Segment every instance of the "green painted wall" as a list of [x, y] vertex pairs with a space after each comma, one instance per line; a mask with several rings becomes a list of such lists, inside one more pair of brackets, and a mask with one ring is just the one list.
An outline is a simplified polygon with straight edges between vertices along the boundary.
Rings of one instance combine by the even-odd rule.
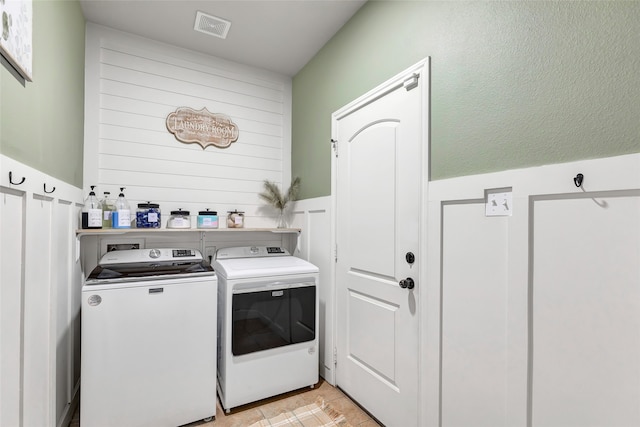
[[23, 86], [5, 67], [0, 67], [0, 153], [70, 184], [82, 188], [82, 171], [84, 131], [84, 57], [85, 23], [79, 2], [75, 0], [33, 0], [33, 82], [28, 82]]
[[330, 195], [330, 117], [332, 112], [425, 57], [431, 56], [431, 178], [435, 179], [640, 152], [640, 1], [583, 2], [499, 2], [377, 1], [369, 0], [346, 25], [293, 79], [292, 175], [302, 177], [301, 199]]

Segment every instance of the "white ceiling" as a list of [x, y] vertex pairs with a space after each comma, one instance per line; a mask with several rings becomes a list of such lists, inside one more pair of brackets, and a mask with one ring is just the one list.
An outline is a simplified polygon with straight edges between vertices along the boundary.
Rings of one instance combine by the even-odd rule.
[[[367, 0], [79, 0], [86, 20], [123, 31], [240, 63], [262, 68], [293, 77], [352, 16]], [[193, 30], [197, 10], [232, 22], [226, 40]]]

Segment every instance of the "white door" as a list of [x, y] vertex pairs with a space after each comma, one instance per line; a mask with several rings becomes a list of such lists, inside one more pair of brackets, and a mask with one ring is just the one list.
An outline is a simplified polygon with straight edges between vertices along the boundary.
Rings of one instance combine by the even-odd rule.
[[419, 344], [418, 340], [420, 276], [420, 239], [423, 193], [428, 177], [428, 61], [423, 62], [388, 82], [333, 115], [333, 134], [337, 147], [337, 157], [334, 164], [334, 185], [336, 205], [336, 234], [337, 258], [336, 271], [337, 343], [336, 384], [386, 426], [418, 426]]

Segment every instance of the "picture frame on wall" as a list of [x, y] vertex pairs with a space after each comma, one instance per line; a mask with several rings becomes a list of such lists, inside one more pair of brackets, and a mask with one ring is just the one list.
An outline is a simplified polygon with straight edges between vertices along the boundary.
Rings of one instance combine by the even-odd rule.
[[32, 0], [0, 0], [0, 17], [1, 23], [0, 44], [0, 53], [9, 64], [27, 81], [32, 81], [32, 43], [33, 19]]

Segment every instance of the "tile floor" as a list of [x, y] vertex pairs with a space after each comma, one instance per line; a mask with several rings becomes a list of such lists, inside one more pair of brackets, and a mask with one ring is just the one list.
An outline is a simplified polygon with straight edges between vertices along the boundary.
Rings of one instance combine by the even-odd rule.
[[[306, 388], [290, 392], [257, 402], [232, 409], [227, 415], [218, 401], [216, 411], [216, 419], [210, 422], [196, 422], [188, 425], [188, 427], [246, 427], [258, 421], [273, 417], [285, 411], [294, 409], [314, 402], [320, 396], [335, 409], [344, 415], [347, 421], [354, 427], [376, 427], [381, 426], [358, 406], [354, 403], [339, 389], [332, 386], [321, 378], [314, 388]], [[80, 427], [79, 416], [77, 411], [69, 427]]]

